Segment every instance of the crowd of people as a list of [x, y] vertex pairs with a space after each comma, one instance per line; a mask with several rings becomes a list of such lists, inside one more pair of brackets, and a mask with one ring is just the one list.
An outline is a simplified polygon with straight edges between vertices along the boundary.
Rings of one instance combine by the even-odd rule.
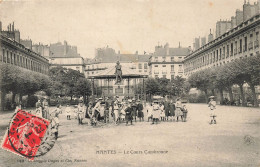
[[148, 123], [151, 119], [153, 124], [157, 123], [160, 121], [164, 122], [165, 121], [178, 121], [180, 120], [184, 122], [186, 121], [187, 115], [188, 110], [187, 110], [186, 106], [181, 103], [180, 99], [177, 99], [175, 103], [171, 100], [161, 101], [156, 100], [151, 103], [145, 107], [143, 107], [147, 104], [139, 100], [131, 99], [122, 99], [121, 101], [117, 95], [114, 100], [107, 98], [109, 97], [103, 98], [97, 98], [93, 101], [90, 101], [86, 106], [81, 99], [77, 107], [73, 110], [69, 104], [66, 107], [64, 111], [68, 121], [72, 119], [75, 115], [78, 120], [78, 124], [82, 125], [84, 119], [89, 125], [96, 126], [98, 122], [108, 123], [112, 122], [116, 124], [124, 123], [128, 125], [138, 121], [142, 122], [145, 121], [144, 116], [146, 115]]
[[[111, 122], [117, 125], [121, 123], [125, 123], [127, 125], [131, 124], [131, 125], [139, 120], [141, 122], [145, 121], [145, 114], [146, 116], [147, 122], [153, 121], [151, 124], [157, 124], [160, 120], [160, 122], [169, 121], [179, 121], [186, 122], [187, 116], [188, 111], [185, 105], [183, 105], [179, 97], [175, 102], [172, 100], [155, 100], [152, 102], [147, 104], [139, 100], [131, 99], [127, 99], [123, 98], [121, 101], [117, 95], [114, 100], [107, 97], [105, 98], [96, 98], [94, 101], [90, 101], [88, 104], [84, 104], [82, 99], [77, 106], [71, 106], [68, 103], [65, 108], [62, 108], [60, 104], [57, 105], [55, 109], [51, 112], [49, 110], [49, 105], [47, 99], [39, 100], [36, 103], [36, 116], [44, 118], [50, 120], [51, 130], [57, 139], [58, 135], [59, 115], [63, 113], [63, 111], [66, 116], [67, 120], [77, 119], [79, 125], [83, 125], [83, 122], [89, 124], [87, 125], [96, 126], [98, 122], [108, 123]], [[210, 115], [211, 119], [210, 124], [216, 124], [216, 116], [215, 112], [216, 106], [216, 102], [214, 99], [214, 95], [210, 97], [209, 105], [208, 105], [211, 111]], [[22, 106], [17, 106], [16, 110], [18, 110]]]

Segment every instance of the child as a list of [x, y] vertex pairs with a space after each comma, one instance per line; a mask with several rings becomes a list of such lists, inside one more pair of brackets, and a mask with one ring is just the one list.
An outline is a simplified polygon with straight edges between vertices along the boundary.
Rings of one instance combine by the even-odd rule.
[[120, 113], [120, 123], [121, 121], [124, 122], [125, 120], [125, 114], [126, 116], [125, 109], [127, 108], [126, 104], [124, 105], [123, 105], [121, 110]]
[[153, 111], [152, 107], [152, 103], [147, 107], [147, 111], [148, 123], [150, 119], [154, 119], [152, 117], [152, 109]]
[[187, 115], [188, 111], [185, 104], [184, 106], [183, 104], [183, 121], [186, 122]]
[[215, 117], [216, 117], [215, 113], [216, 105], [216, 101], [214, 100], [214, 96], [212, 96], [211, 95], [210, 100], [208, 107], [210, 107], [211, 112], [210, 117], [212, 117], [210, 124], [214, 124], [212, 123], [216, 124], [216, 120]]
[[84, 115], [85, 107], [83, 103], [83, 101], [79, 101], [81, 102], [78, 104], [78, 109], [77, 113], [78, 119], [78, 124], [81, 125], [84, 123], [82, 122]]
[[164, 106], [162, 104], [160, 107], [161, 112], [160, 110], [160, 115], [161, 121], [165, 121], [165, 113]]
[[65, 109], [65, 111], [67, 118], [67, 120], [70, 120], [71, 115], [70, 106], [68, 103]]
[[159, 102], [157, 101], [155, 101], [153, 105], [153, 109], [152, 113], [153, 117], [153, 121], [152, 123], [153, 125], [155, 121], [157, 125], [160, 115], [160, 109]]
[[55, 115], [51, 120], [51, 129], [52, 133], [54, 133], [56, 141], [58, 137], [58, 130], [59, 124], [58, 113], [55, 113]]

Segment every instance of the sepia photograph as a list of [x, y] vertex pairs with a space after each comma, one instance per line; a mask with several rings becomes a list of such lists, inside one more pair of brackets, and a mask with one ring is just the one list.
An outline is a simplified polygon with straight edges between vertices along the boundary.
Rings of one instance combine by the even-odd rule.
[[260, 0], [52, 0], [0, 0], [0, 167], [123, 167], [140, 167], [260, 167], [260, 49], [259, 45], [260, 35]]

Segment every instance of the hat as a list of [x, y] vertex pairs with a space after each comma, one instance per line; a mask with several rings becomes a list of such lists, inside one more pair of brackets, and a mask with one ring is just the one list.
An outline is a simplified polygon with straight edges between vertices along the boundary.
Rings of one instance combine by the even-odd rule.
[[116, 98], [119, 98], [118, 94], [117, 96], [116, 94]]
[[152, 103], [159, 103], [159, 101], [155, 101]]
[[103, 100], [103, 98], [99, 98], [98, 100]]
[[133, 101], [130, 99], [127, 101], [130, 103]]
[[213, 96], [208, 97], [211, 99], [216, 98]]

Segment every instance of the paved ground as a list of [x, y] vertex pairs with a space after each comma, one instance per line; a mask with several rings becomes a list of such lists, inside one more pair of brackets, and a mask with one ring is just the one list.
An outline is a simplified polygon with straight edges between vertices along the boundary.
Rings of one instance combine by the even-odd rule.
[[[87, 125], [78, 125], [76, 120], [66, 120], [65, 115], [60, 115], [60, 120], [61, 124], [59, 133], [60, 137], [52, 150], [42, 157], [36, 158], [34, 162], [20, 161], [24, 159], [0, 148], [0, 166], [51, 166], [130, 166], [205, 166], [232, 166], [236, 167], [255, 166], [260, 166], [260, 109], [252, 108], [217, 106], [217, 118], [218, 124], [214, 125], [209, 125], [209, 108], [203, 104], [186, 104], [189, 110], [188, 117], [188, 122], [162, 122], [157, 125], [152, 125], [147, 122], [138, 122], [131, 126], [126, 126], [123, 124], [117, 126], [113, 124], [93, 128]], [[2, 139], [11, 114], [0, 114], [0, 126], [1, 130], [0, 135]]]

